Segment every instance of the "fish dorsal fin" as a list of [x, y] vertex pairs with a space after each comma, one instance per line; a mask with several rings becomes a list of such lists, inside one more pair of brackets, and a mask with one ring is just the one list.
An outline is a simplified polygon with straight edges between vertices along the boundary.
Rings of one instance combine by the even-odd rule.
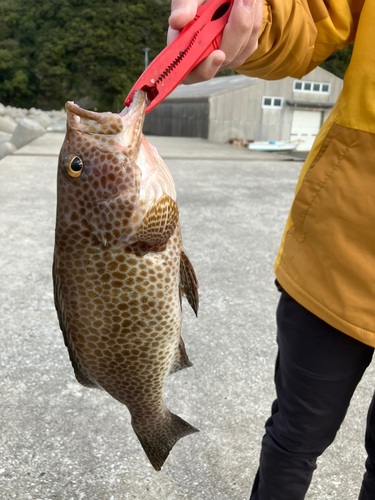
[[161, 197], [151, 208], [146, 214], [142, 222], [137, 231], [137, 240], [145, 244], [149, 247], [156, 247], [165, 244], [170, 238], [174, 232], [178, 222], [179, 218], [177, 203], [170, 197], [164, 193]]
[[198, 281], [193, 267], [184, 251], [182, 251], [180, 261], [180, 287], [181, 293], [185, 296], [197, 316], [199, 304]]
[[175, 358], [171, 366], [170, 370], [170, 374], [180, 370], [188, 367], [193, 366], [189, 359], [187, 354], [186, 351], [184, 342], [182, 338], [180, 338], [180, 341], [178, 346], [176, 352]]

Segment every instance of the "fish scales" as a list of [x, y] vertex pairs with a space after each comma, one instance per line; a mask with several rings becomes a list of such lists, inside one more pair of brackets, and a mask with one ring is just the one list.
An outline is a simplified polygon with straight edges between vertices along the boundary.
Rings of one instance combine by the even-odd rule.
[[185, 296], [196, 313], [198, 308], [198, 283], [191, 264], [183, 250], [174, 183], [169, 171], [154, 147], [142, 135], [146, 99], [143, 92], [138, 92], [128, 112], [120, 114], [89, 112], [67, 102], [67, 134], [60, 153], [58, 171], [58, 193], [53, 271], [55, 303], [61, 328], [77, 380], [85, 386], [101, 388], [129, 408], [133, 428], [154, 468], [159, 471], [174, 444], [182, 437], [198, 430], [169, 411], [165, 405], [163, 393], [164, 381], [168, 374], [191, 365], [181, 338], [181, 294]]

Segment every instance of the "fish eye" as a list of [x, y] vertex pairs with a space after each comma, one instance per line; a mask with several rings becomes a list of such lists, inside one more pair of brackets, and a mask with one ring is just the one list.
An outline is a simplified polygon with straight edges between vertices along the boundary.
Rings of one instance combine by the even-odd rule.
[[76, 155], [68, 155], [65, 159], [65, 165], [66, 171], [69, 176], [73, 178], [77, 178], [81, 175], [83, 168], [83, 163], [81, 158]]

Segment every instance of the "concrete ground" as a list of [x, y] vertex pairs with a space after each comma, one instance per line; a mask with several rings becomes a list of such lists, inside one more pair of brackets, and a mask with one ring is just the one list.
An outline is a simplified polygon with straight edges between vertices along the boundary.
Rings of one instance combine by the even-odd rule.
[[[215, 145], [202, 140], [150, 137], [166, 160], [176, 183], [185, 248], [194, 266], [200, 282], [201, 305], [197, 320], [186, 303], [184, 310], [183, 335], [193, 367], [170, 376], [165, 387], [168, 407], [201, 431], [178, 442], [160, 473], [155, 472], [147, 460], [132, 430], [128, 410], [105, 393], [84, 388], [76, 382], [60, 332], [53, 304], [51, 270], [54, 234], [56, 164], [63, 133], [48, 133], [0, 162], [0, 311], [1, 315], [0, 332], [0, 498], [23, 500], [247, 500], [256, 469], [264, 423], [274, 397], [273, 370], [275, 354], [275, 309], [279, 295], [273, 285], [273, 265], [301, 165], [300, 161], [287, 161], [284, 155], [255, 153], [226, 145]], [[370, 367], [357, 390], [345, 422], [334, 444], [321, 458], [307, 500], [355, 500], [359, 491], [365, 456], [363, 445], [366, 411], [373, 392], [374, 368]]]

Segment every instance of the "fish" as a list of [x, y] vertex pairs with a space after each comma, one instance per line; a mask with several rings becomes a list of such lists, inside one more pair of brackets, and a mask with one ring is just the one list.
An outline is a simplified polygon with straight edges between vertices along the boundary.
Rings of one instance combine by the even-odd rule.
[[59, 155], [57, 179], [57, 201], [53, 271], [54, 299], [60, 326], [77, 381], [85, 387], [102, 389], [127, 407], [131, 416], [131, 425], [154, 469], [160, 470], [174, 445], [181, 438], [199, 430], [168, 410], [164, 400], [164, 385], [167, 375], [191, 366], [181, 335], [182, 309], [181, 300], [184, 295], [196, 314], [199, 304], [198, 281], [192, 265], [183, 249], [174, 181], [167, 167], [155, 147], [150, 144], [142, 133], [147, 100], [144, 92], [138, 90], [131, 105], [119, 114], [84, 110], [73, 102], [66, 102], [67, 120], [66, 136]]

